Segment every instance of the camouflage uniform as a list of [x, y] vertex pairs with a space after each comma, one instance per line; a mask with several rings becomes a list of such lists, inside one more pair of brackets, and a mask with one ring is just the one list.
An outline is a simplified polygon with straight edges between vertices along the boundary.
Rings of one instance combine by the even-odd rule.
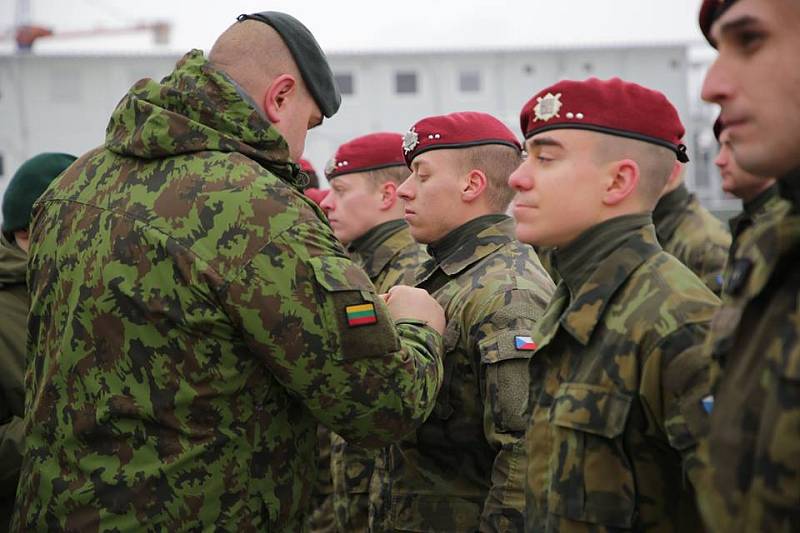
[[678, 188], [664, 196], [660, 199], [653, 213], [653, 218], [659, 242], [664, 250], [677, 258], [705, 282], [708, 287], [717, 295], [721, 294], [723, 273], [731, 242], [731, 236], [724, 224], [700, 204], [694, 195], [690, 193], [682, 183]]
[[29, 302], [26, 284], [26, 268], [27, 256], [20, 248], [8, 242], [0, 232], [0, 531], [6, 531], [14, 505], [14, 499], [21, 461], [21, 448], [23, 433], [23, 417], [24, 397], [23, 376], [25, 364], [26, 325]]
[[[413, 285], [417, 269], [428, 257], [424, 248], [413, 240], [406, 224], [402, 219], [379, 225], [351, 244], [348, 250], [353, 260], [364, 268], [379, 293], [384, 293], [397, 284]], [[345, 533], [368, 531], [370, 481], [376, 468], [383, 468], [382, 451], [370, 451], [351, 445], [337, 434], [331, 434], [330, 466], [333, 488], [333, 505], [338, 531]]]
[[378, 521], [372, 520], [376, 530], [457, 532], [464, 531], [522, 531], [523, 525], [525, 456], [521, 440], [527, 423], [524, 414], [529, 387], [526, 369], [531, 352], [516, 349], [515, 336], [527, 336], [549, 300], [554, 288], [531, 247], [514, 240], [514, 221], [503, 215], [488, 215], [468, 222], [428, 249], [434, 259], [422, 266], [419, 286], [428, 290], [444, 308], [448, 323], [445, 335], [445, 379], [433, 413], [417, 430], [391, 446], [387, 457], [388, 496]]
[[314, 468], [318, 420], [364, 446], [382, 446], [413, 430], [432, 410], [441, 380], [441, 335], [416, 321], [394, 321], [364, 272], [351, 262], [314, 203], [302, 195], [286, 141], [241, 94], [227, 76], [210, 66], [199, 51], [191, 51], [161, 83], [141, 79], [119, 103], [110, 120], [105, 145], [83, 156], [43, 194], [34, 212], [29, 276], [31, 295], [28, 348], [32, 358], [26, 373], [26, 444], [14, 523], [17, 531], [52, 530], [303, 531]]
[[557, 252], [557, 267], [563, 279], [532, 337], [538, 348], [530, 364], [531, 395], [529, 428], [526, 436], [528, 459], [526, 502], [527, 508], [526, 531], [696, 531], [701, 529], [692, 489], [684, 478], [685, 473], [695, 486], [703, 467], [697, 460], [696, 445], [708, 422], [700, 401], [707, 393], [707, 359], [701, 356], [702, 341], [719, 300], [678, 260], [661, 250], [648, 214], [622, 216], [597, 225]]
[[736, 251], [741, 244], [749, 241], [753, 226], [757, 223], [762, 224], [769, 224], [776, 219], [785, 216], [790, 208], [790, 204], [778, 194], [778, 184], [774, 184], [762, 192], [755, 198], [749, 202], [743, 202], [743, 212], [729, 220], [729, 226], [733, 241], [730, 248], [724, 279], [728, 279], [730, 274], [729, 270], [736, 258]]
[[713, 394], [706, 402], [711, 413], [709, 435], [701, 448], [701, 456], [711, 464], [708, 473], [713, 490], [697, 494], [705, 521], [710, 531], [742, 531], [753, 532], [796, 531], [800, 520], [800, 335], [800, 267], [800, 173], [779, 180], [780, 191], [786, 202], [773, 203], [773, 210], [757, 217], [745, 239], [739, 239], [734, 259], [725, 282], [722, 307], [713, 321], [706, 348], [719, 371], [712, 379]]

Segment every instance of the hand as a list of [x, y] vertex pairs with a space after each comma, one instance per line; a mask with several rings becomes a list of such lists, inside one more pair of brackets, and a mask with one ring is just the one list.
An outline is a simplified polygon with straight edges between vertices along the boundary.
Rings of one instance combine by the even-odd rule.
[[420, 320], [425, 322], [440, 333], [444, 333], [445, 323], [445, 316], [442, 308], [435, 299], [424, 290], [408, 286], [398, 285], [390, 289], [387, 294], [383, 296], [389, 310], [395, 320], [408, 319]]

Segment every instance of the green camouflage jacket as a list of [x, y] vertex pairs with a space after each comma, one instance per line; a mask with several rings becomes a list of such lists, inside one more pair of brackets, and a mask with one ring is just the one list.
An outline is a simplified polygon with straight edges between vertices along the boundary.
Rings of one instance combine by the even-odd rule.
[[800, 267], [800, 172], [778, 181], [786, 203], [771, 214], [757, 219], [746, 239], [740, 241], [724, 287], [722, 307], [714, 319], [706, 347], [719, 369], [713, 380], [713, 395], [707, 398], [706, 405], [711, 412], [709, 436], [701, 448], [701, 455], [710, 465], [708, 473], [713, 490], [697, 494], [708, 530], [717, 532], [738, 531], [756, 532], [797, 531], [800, 518]]
[[[405, 222], [399, 220], [385, 223], [373, 229], [349, 246], [350, 257], [363, 268], [375, 285], [378, 293], [384, 293], [397, 284], [413, 285], [417, 271], [421, 264], [429, 258], [423, 246], [414, 241]], [[338, 530], [342, 533], [354, 533], [369, 531], [370, 483], [377, 464], [377, 468], [383, 468], [383, 458], [375, 455], [381, 451], [369, 451], [350, 444], [337, 434], [331, 434], [330, 470], [333, 488], [333, 504]], [[375, 498], [382, 498], [379, 493]]]
[[723, 273], [731, 242], [731, 236], [723, 222], [717, 218], [701, 205], [694, 195], [692, 195], [683, 184], [660, 199], [653, 213], [653, 220], [659, 242], [664, 250], [677, 258], [705, 282], [708, 287], [717, 295], [721, 294]]
[[0, 232], [0, 531], [6, 531], [12, 513], [21, 460], [23, 429], [24, 390], [23, 379], [25, 364], [26, 326], [29, 302], [26, 284], [26, 268], [27, 256], [20, 248], [8, 242]]
[[749, 202], [743, 202], [743, 211], [738, 215], [731, 218], [728, 222], [733, 241], [730, 248], [724, 279], [729, 277], [729, 269], [735, 259], [737, 249], [742, 243], [749, 240], [753, 225], [757, 223], [768, 223], [777, 218], [781, 218], [787, 214], [791, 206], [787, 201], [780, 196], [777, 183], [773, 185], [761, 193], [755, 198]]
[[286, 141], [239, 93], [227, 76], [209, 65], [198, 50], [181, 58], [174, 72], [159, 83], [143, 79], [120, 101], [109, 122], [105, 145], [81, 157], [42, 197], [34, 210], [29, 275], [31, 305], [26, 396], [26, 443], [15, 522], [17, 531], [78, 530], [303, 531], [314, 476], [317, 421], [366, 446], [382, 446], [412, 431], [431, 411], [441, 382], [441, 335], [413, 320], [395, 323], [365, 273], [350, 261], [317, 207], [299, 192], [298, 167], [289, 161]]
[[696, 444], [708, 424], [700, 401], [707, 393], [708, 359], [702, 356], [702, 342], [719, 301], [695, 275], [673, 257], [661, 250], [648, 214], [617, 217], [589, 229], [568, 246], [557, 250], [557, 266], [562, 279], [548, 308], [535, 329], [533, 339], [537, 347], [530, 365], [531, 395], [529, 427], [526, 436], [528, 459], [526, 502], [527, 506], [526, 530], [531, 532], [618, 531], [701, 531], [692, 488], [683, 474], [695, 485], [703, 469], [696, 456]]
[[433, 413], [416, 431], [390, 447], [387, 462], [388, 494], [377, 529], [408, 531], [458, 532], [465, 531], [521, 531], [523, 526], [525, 455], [521, 440], [526, 426], [525, 411], [529, 386], [526, 368], [531, 352], [526, 345], [517, 347], [516, 340], [527, 338], [550, 298], [554, 288], [531, 247], [514, 240], [514, 221], [505, 216], [491, 215], [476, 219], [460, 227], [428, 250], [434, 258], [422, 266], [418, 286], [429, 290], [444, 308], [447, 319], [445, 338], [445, 379]]

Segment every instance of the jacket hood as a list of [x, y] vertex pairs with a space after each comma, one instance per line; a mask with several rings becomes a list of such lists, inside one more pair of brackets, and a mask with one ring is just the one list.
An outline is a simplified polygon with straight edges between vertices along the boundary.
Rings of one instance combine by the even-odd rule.
[[0, 234], [0, 286], [20, 284], [26, 282], [27, 258], [27, 254], [16, 245], [8, 241], [4, 235]]
[[181, 59], [172, 73], [159, 82], [149, 79], [138, 81], [121, 100], [112, 114], [106, 133], [105, 148], [117, 154], [147, 159], [156, 159], [204, 151], [237, 152], [243, 154], [296, 185], [301, 186], [304, 179], [298, 166], [290, 161], [289, 148], [284, 138], [240, 92], [235, 84], [226, 74], [210, 65], [200, 50], [192, 50]]

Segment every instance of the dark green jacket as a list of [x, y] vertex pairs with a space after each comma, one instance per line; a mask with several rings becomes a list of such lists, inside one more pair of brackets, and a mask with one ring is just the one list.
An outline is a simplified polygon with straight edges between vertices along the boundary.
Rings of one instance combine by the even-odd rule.
[[410, 432], [430, 414], [441, 382], [441, 335], [413, 320], [396, 324], [364, 272], [351, 262], [316, 206], [300, 192], [299, 168], [290, 161], [286, 140], [242, 97], [227, 76], [210, 66], [199, 51], [192, 51], [160, 83], [142, 79], [122, 99], [110, 119], [105, 145], [83, 156], [47, 190], [34, 209], [29, 270], [31, 297], [29, 360], [26, 376], [26, 445], [15, 524], [18, 531], [77, 530], [294, 531], [303, 530], [314, 472], [318, 421], [364, 446], [381, 446]]
[[521, 441], [526, 425], [525, 409], [529, 387], [527, 362], [533, 352], [517, 348], [515, 338], [528, 336], [545, 308], [554, 288], [531, 247], [515, 240], [513, 220], [505, 216], [489, 215], [466, 223], [429, 248], [433, 258], [422, 266], [419, 286], [431, 292], [444, 308], [448, 322], [445, 334], [445, 379], [433, 413], [422, 426], [391, 447], [387, 466], [390, 491], [383, 513], [386, 521], [378, 522], [388, 530], [449, 532], [458, 531], [519, 531], [523, 528], [525, 456]]
[[717, 295], [721, 293], [724, 268], [731, 243], [731, 236], [723, 222], [717, 218], [701, 205], [695, 196], [682, 185], [661, 198], [653, 212], [653, 220], [659, 242], [664, 251], [676, 257], [691, 270]]
[[26, 254], [14, 244], [9, 243], [0, 233], [0, 531], [5, 530], [11, 515], [20, 467], [22, 450], [24, 394], [23, 377], [25, 366], [25, 355], [27, 328], [27, 317], [29, 302], [26, 285]]
[[701, 354], [702, 342], [719, 301], [695, 275], [658, 245], [649, 214], [617, 217], [589, 229], [569, 245], [556, 250], [556, 265], [563, 280], [533, 334], [537, 349], [530, 363], [531, 411], [526, 439], [528, 456], [526, 530], [532, 532], [621, 532], [702, 531], [692, 489], [704, 471], [696, 456], [696, 446], [708, 423], [700, 401], [708, 393], [708, 359]]
[[713, 379], [713, 395], [706, 401], [711, 411], [709, 436], [700, 454], [710, 464], [709, 475], [712, 489], [698, 494], [706, 525], [713, 532], [741, 531], [754, 532], [797, 531], [800, 518], [800, 171], [779, 180], [779, 188], [785, 205], [765, 217], [756, 218], [747, 238], [738, 244], [724, 287], [722, 308], [715, 317], [705, 349], [714, 360], [719, 371]]

